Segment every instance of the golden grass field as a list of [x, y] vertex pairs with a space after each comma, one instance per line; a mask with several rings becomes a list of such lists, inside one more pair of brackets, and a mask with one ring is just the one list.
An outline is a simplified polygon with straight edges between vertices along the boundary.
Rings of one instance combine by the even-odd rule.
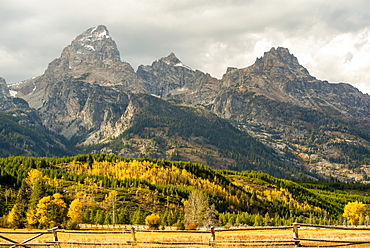
[[[142, 232], [138, 231], [135, 235], [138, 242], [135, 247], [209, 247], [208, 243], [211, 237], [211, 233], [174, 233], [152, 232]], [[68, 233], [58, 232], [59, 247], [65, 248], [78, 247], [92, 248], [99, 247], [110, 247], [114, 248], [121, 247], [128, 247], [133, 246], [125, 243], [131, 240], [133, 236], [129, 233], [111, 234]], [[239, 241], [266, 240], [273, 241], [292, 240], [293, 235], [291, 229], [285, 230], [248, 230], [220, 232], [216, 232], [216, 241]], [[306, 229], [301, 228], [299, 231], [299, 238], [304, 239], [342, 240], [358, 241], [370, 241], [370, 231], [356, 231], [325, 229], [316, 228]], [[0, 235], [15, 241], [20, 242], [36, 235], [34, 234], [22, 234], [0, 233]], [[53, 240], [53, 234], [47, 233], [26, 244], [39, 244], [48, 242]], [[257, 245], [260, 243], [249, 243], [255, 247], [262, 247], [266, 248], [273, 247], [294, 247], [294, 244], [283, 246], [274, 246], [268, 243]], [[303, 245], [333, 245], [337, 243], [329, 243], [301, 241]], [[242, 247], [236, 243], [218, 243], [215, 247]], [[159, 242], [168, 242], [173, 243], [177, 242], [188, 243], [183, 245], [177, 244], [172, 244], [168, 245], [162, 244], [158, 244]], [[370, 247], [370, 244], [363, 244], [361, 245], [352, 245], [349, 247]], [[0, 244], [12, 244], [8, 241], [1, 239]], [[157, 244], [140, 243], [141, 241], [150, 242], [157, 242]], [[7, 232], [12, 230], [6, 229], [1, 229], [0, 232]], [[193, 242], [200, 242], [204, 245], [196, 244], [188, 244]], [[101, 243], [98, 245], [91, 243]], [[13, 230], [16, 231], [23, 231], [21, 230]], [[69, 242], [69, 244], [64, 243]]]

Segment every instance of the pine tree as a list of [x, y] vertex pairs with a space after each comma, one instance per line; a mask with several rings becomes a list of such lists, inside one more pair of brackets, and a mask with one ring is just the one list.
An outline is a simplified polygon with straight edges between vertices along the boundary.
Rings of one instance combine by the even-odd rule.
[[93, 162], [94, 162], [91, 154], [88, 154], [87, 159], [86, 158], [87, 165], [89, 169], [92, 169]]
[[132, 216], [131, 220], [132, 224], [142, 225], [145, 224], [145, 215], [144, 211], [141, 210], [141, 208], [138, 208], [134, 213]]
[[32, 189], [28, 206], [30, 208], [34, 208], [36, 207], [38, 202], [42, 197], [46, 196], [46, 193], [45, 184], [43, 180], [37, 180], [34, 184]]
[[95, 221], [94, 219], [95, 224], [100, 224], [100, 225], [104, 224], [105, 216], [105, 212], [102, 210], [100, 210], [96, 212]]
[[130, 213], [126, 207], [124, 208], [120, 208], [118, 215], [117, 223], [122, 224], [131, 224], [130, 215]]

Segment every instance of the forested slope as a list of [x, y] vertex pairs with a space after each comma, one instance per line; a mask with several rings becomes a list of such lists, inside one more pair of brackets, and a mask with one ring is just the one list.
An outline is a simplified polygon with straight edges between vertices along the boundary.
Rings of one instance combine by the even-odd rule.
[[[331, 192], [342, 185], [301, 184], [290, 181], [276, 178], [262, 172], [248, 171], [238, 172], [212, 169], [201, 164], [186, 162], [144, 158], [138, 159], [129, 159], [112, 155], [102, 154], [93, 155], [89, 154], [70, 157], [10, 157], [0, 159], [0, 179], [1, 185], [0, 198], [2, 225], [14, 227], [48, 227], [57, 224], [72, 228], [69, 210], [78, 200], [82, 213], [80, 222], [95, 224], [144, 224], [145, 217], [152, 213], [160, 214], [163, 225], [180, 225], [184, 220], [184, 208], [191, 192], [200, 191], [207, 199], [204, 204], [217, 220], [219, 225], [237, 225], [241, 224], [252, 225], [287, 225], [294, 221], [312, 223], [343, 224], [344, 220], [342, 216], [344, 205], [349, 201], [359, 200], [365, 203], [370, 203], [370, 197], [346, 193], [342, 191]], [[369, 190], [368, 186], [361, 185], [363, 191]]]

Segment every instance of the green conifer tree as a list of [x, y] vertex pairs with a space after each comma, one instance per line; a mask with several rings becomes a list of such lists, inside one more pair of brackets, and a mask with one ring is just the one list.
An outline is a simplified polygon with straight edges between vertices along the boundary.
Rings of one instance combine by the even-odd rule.
[[26, 213], [28, 204], [29, 194], [29, 188], [24, 179], [18, 192], [15, 204], [10, 212], [8, 217], [8, 221], [11, 227], [16, 228], [21, 228], [25, 227]]

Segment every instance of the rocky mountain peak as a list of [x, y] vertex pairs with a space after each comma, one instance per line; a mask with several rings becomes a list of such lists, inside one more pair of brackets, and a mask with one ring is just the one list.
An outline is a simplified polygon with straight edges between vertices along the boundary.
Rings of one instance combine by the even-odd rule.
[[263, 72], [278, 74], [285, 73], [294, 74], [301, 77], [305, 77], [310, 76], [306, 68], [299, 64], [298, 59], [292, 54], [291, 54], [287, 48], [280, 47], [276, 48], [273, 47], [260, 58], [257, 58], [254, 65], [256, 70]]
[[129, 63], [121, 61], [119, 52], [116, 43], [111, 37], [107, 28], [103, 25], [88, 29], [73, 40], [70, 45], [64, 48], [60, 57], [51, 62], [43, 75], [30, 80], [26, 80], [12, 89], [18, 91], [18, 96], [26, 100], [32, 108], [39, 109], [43, 107], [46, 109], [51, 102], [49, 100], [56, 93], [52, 91], [54, 87], [62, 87], [58, 84], [67, 82], [96, 84], [101, 86], [114, 88], [117, 90], [123, 90], [133, 92], [143, 92], [143, 82], [137, 76], [134, 70]]
[[160, 59], [163, 62], [169, 65], [175, 65], [181, 63], [182, 63], [172, 51], [168, 56]]
[[135, 91], [140, 91], [141, 87], [134, 70], [129, 63], [121, 61], [119, 51], [115, 42], [109, 34], [108, 29], [103, 25], [99, 25], [99, 26], [87, 29], [87, 30], [78, 36], [64, 49], [60, 58], [53, 61], [49, 66], [46, 72], [46, 74], [59, 80], [67, 75], [72, 78], [75, 79], [93, 84], [95, 83], [104, 86], [119, 86], [127, 90]]
[[159, 60], [159, 64], [161, 64], [163, 63], [169, 66], [182, 67], [189, 70], [193, 70], [191, 68], [183, 64], [173, 52], [172, 52], [166, 57], [164, 57]]
[[90, 28], [77, 37], [76, 39], [72, 41], [71, 45], [66, 48], [65, 49], [62, 54], [62, 57], [66, 57], [69, 61], [69, 69], [79, 65], [83, 62], [90, 61], [105, 61], [106, 63], [113, 62], [120, 62], [120, 54], [118, 50], [117, 46], [114, 40], [109, 36], [109, 32], [104, 25], [97, 26], [99, 27]]

